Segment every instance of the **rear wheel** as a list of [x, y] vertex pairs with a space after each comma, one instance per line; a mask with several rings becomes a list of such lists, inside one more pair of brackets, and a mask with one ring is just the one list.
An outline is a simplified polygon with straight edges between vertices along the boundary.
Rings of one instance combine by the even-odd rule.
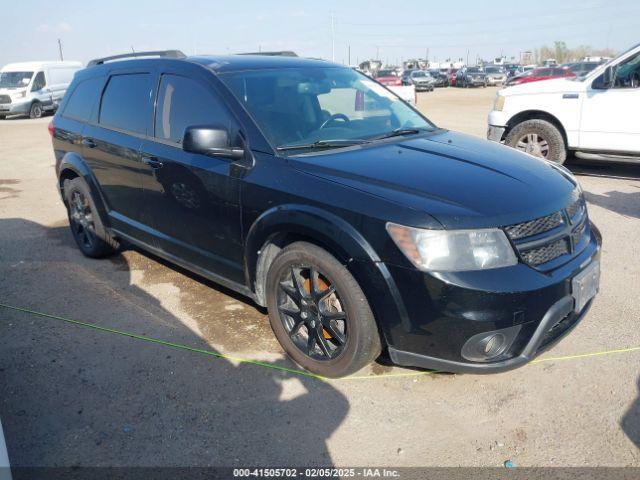
[[6, 115], [0, 115], [0, 120], [4, 120], [6, 119]]
[[74, 239], [82, 253], [86, 256], [96, 258], [107, 256], [114, 253], [120, 245], [106, 231], [102, 223], [96, 208], [88, 186], [84, 180], [78, 177], [71, 180], [66, 180], [64, 184], [64, 191], [70, 226]]
[[29, 117], [32, 119], [41, 118], [43, 113], [42, 106], [39, 102], [34, 102], [31, 106], [29, 112]]
[[376, 323], [365, 296], [357, 282], [346, 268], [324, 249], [306, 242], [297, 242], [283, 249], [274, 260], [267, 274], [267, 303], [272, 329], [284, 349], [295, 362], [313, 373], [328, 377], [341, 377], [356, 372], [380, 355], [381, 345]]
[[535, 119], [525, 121], [512, 128], [505, 139], [505, 144], [517, 149], [526, 153], [562, 164], [565, 160], [567, 155], [564, 139], [560, 131], [551, 123], [544, 120]]

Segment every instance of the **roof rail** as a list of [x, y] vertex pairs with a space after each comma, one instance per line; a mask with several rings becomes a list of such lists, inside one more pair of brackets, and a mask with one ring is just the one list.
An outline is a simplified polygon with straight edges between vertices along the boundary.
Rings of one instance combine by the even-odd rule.
[[100, 65], [110, 61], [132, 58], [145, 57], [153, 57], [174, 58], [179, 59], [186, 58], [186, 56], [181, 50], [166, 50], [162, 51], [155, 51], [135, 52], [99, 58], [91, 60], [87, 65], [87, 67], [96, 65]]
[[237, 55], [252, 55], [273, 56], [281, 56], [294, 57], [298, 57], [298, 56], [295, 52], [291, 51], [263, 51], [259, 52], [254, 52], [240, 53]]

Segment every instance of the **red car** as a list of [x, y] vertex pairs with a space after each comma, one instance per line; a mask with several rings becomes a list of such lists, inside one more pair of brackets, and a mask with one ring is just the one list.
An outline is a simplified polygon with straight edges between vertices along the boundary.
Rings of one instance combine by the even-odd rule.
[[397, 76], [393, 70], [381, 70], [376, 73], [375, 80], [383, 85], [388, 86], [402, 86], [401, 78]]
[[456, 76], [458, 69], [450, 68], [446, 73], [448, 80], [450, 86], [456, 86]]
[[568, 78], [577, 76], [570, 70], [571, 69], [558, 67], [545, 67], [536, 69], [519, 76], [513, 77], [507, 81], [506, 86], [508, 86], [545, 80], [561, 78]]

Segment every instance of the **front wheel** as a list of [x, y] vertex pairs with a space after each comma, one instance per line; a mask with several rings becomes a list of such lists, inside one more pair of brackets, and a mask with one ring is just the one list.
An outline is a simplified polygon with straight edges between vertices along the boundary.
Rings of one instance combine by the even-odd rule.
[[524, 121], [512, 128], [505, 139], [505, 144], [526, 153], [562, 164], [566, 158], [566, 147], [563, 136], [556, 126], [547, 121], [538, 119]]
[[288, 355], [297, 363], [312, 373], [326, 377], [342, 377], [356, 372], [371, 362], [380, 354], [381, 344], [376, 323], [366, 298], [357, 281], [341, 263], [324, 249], [306, 242], [296, 242], [283, 249], [274, 260], [268, 272], [266, 289], [269, 318], [275, 335]]
[[41, 118], [43, 113], [42, 106], [39, 102], [34, 102], [31, 106], [29, 112], [29, 117], [32, 119]]

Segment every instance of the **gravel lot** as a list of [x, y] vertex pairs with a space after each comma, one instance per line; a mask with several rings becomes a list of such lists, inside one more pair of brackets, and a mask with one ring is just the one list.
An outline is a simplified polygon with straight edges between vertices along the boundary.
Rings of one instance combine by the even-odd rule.
[[[639, 350], [618, 351], [640, 346], [640, 264], [637, 259], [640, 242], [640, 166], [571, 166], [585, 189], [591, 215], [604, 234], [602, 290], [588, 316], [572, 334], [535, 363], [511, 372], [489, 376], [431, 374], [377, 364], [360, 373], [363, 378], [325, 382], [295, 374], [145, 341], [81, 325], [0, 307], [0, 413], [13, 466], [36, 465], [270, 465], [332, 464], [342, 466], [500, 466], [509, 459], [517, 466], [640, 466]], [[200, 349], [291, 368], [273, 337], [264, 311], [232, 293], [149, 256], [132, 250], [100, 262], [84, 258], [74, 245], [55, 187], [52, 152], [46, 125], [50, 119], [0, 121], [0, 303], [46, 313]], [[420, 94], [419, 107], [439, 125], [483, 136], [496, 89], [450, 89]], [[619, 350], [612, 353], [590, 356], [580, 355]]]

